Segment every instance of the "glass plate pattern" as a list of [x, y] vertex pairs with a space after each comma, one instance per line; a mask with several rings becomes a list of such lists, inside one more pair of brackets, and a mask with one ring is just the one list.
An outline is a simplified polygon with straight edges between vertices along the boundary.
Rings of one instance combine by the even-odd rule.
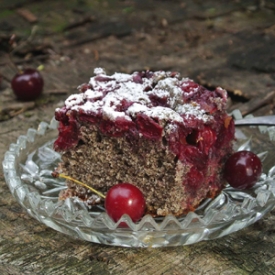
[[[45, 225], [70, 236], [91, 242], [112, 245], [130, 247], [157, 247], [187, 245], [201, 241], [219, 238], [248, 226], [260, 219], [275, 206], [275, 159], [274, 155], [275, 141], [275, 127], [236, 127], [236, 137], [235, 150], [250, 150], [257, 154], [262, 159], [264, 170], [262, 176], [254, 188], [246, 191], [239, 191], [228, 186], [217, 198], [205, 200], [195, 212], [190, 212], [185, 217], [177, 218], [171, 215], [164, 218], [154, 218], [149, 215], [144, 216], [140, 222], [135, 223], [125, 214], [118, 223], [114, 223], [108, 216], [101, 207], [87, 208], [85, 204], [76, 198], [67, 199], [63, 201], [58, 200], [58, 193], [65, 188], [65, 180], [52, 178], [51, 173], [60, 160], [60, 155], [52, 149], [53, 142], [57, 136], [57, 123], [53, 118], [50, 123], [42, 122], [37, 129], [29, 129], [26, 135], [19, 136], [17, 142], [11, 145], [4, 158], [3, 165], [5, 180], [12, 194], [24, 209], [33, 217]], [[126, 222], [129, 227], [119, 228], [119, 222]], [[238, 111], [234, 111], [233, 116], [237, 119], [242, 117]]]

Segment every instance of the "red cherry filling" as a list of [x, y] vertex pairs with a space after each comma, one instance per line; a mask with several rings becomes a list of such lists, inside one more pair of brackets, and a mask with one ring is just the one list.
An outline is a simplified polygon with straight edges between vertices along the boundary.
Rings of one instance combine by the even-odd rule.
[[133, 82], [142, 84], [143, 82], [141, 74], [137, 74], [133, 76]]
[[120, 102], [120, 104], [116, 106], [116, 111], [120, 112], [124, 112], [134, 103], [130, 101], [129, 101], [126, 99], [122, 99]]
[[59, 123], [59, 125], [58, 129], [60, 134], [58, 138], [54, 143], [54, 149], [57, 151], [64, 151], [69, 148], [77, 145], [79, 137], [78, 138], [79, 132], [77, 122], [71, 118], [69, 122], [65, 124], [62, 122]]
[[206, 154], [208, 154], [209, 151], [214, 144], [216, 140], [216, 133], [209, 127], [204, 127], [206, 128], [201, 131], [198, 131], [197, 136], [198, 148], [203, 152]]
[[154, 107], [155, 106], [162, 106], [166, 107], [169, 105], [167, 104], [168, 98], [166, 97], [159, 97], [155, 95], [151, 94], [150, 96], [149, 94], [149, 97]]
[[122, 217], [122, 215], [126, 214], [130, 216], [133, 222], [138, 222], [144, 214], [146, 205], [144, 197], [141, 191], [135, 186], [129, 183], [123, 183], [112, 186], [107, 193], [105, 200], [105, 208], [108, 215], [116, 222]]
[[240, 151], [231, 155], [226, 162], [224, 168], [224, 177], [227, 182], [233, 187], [239, 189], [248, 189], [254, 186], [258, 180], [262, 172], [262, 165], [260, 160], [257, 155], [249, 151]]
[[63, 107], [61, 108], [57, 111], [55, 113], [55, 119], [58, 121], [62, 122], [63, 124], [67, 124], [69, 119], [69, 118], [66, 114], [67, 110], [66, 107]]
[[87, 83], [84, 83], [78, 87], [78, 90], [83, 93], [89, 89], [93, 88], [92, 87], [91, 85]]
[[200, 85], [190, 80], [189, 81], [183, 82], [181, 88], [185, 93], [193, 93], [198, 91], [200, 87]]
[[209, 152], [209, 151], [214, 145], [217, 139], [215, 131], [211, 129], [212, 128], [206, 126], [203, 130], [194, 130], [189, 134], [187, 135], [186, 140], [188, 144], [198, 147], [200, 151], [207, 155]]
[[162, 134], [162, 127], [156, 122], [151, 118], [143, 114], [138, 114], [136, 120], [136, 122], [140, 131], [146, 138], [153, 139], [160, 139]]
[[203, 173], [196, 168], [195, 167], [191, 167], [190, 171], [188, 173], [187, 177], [188, 179], [185, 184], [186, 184], [186, 187], [190, 193], [192, 193], [195, 198], [197, 191], [197, 190], [201, 188], [205, 180]]
[[100, 124], [100, 129], [102, 133], [109, 135], [113, 137], [119, 137], [123, 135], [126, 132], [131, 130], [131, 128], [134, 128], [134, 123], [131, 121], [127, 120], [123, 118], [118, 118], [114, 121], [108, 120], [102, 120], [102, 122]]
[[206, 168], [205, 167], [207, 163], [207, 156], [200, 151], [197, 147], [188, 145], [183, 147], [178, 158], [184, 162], [185, 160], [202, 170]]
[[13, 88], [14, 93], [19, 100], [27, 101], [36, 99], [42, 92], [43, 87], [44, 83], [43, 79], [41, 75], [37, 70], [33, 69], [25, 69], [24, 71], [15, 75], [11, 82], [12, 90]]

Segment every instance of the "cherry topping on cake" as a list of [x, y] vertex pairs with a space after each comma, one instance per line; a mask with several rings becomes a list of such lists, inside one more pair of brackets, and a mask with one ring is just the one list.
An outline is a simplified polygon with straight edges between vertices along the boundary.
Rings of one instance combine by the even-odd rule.
[[35, 100], [42, 92], [42, 88], [43, 90], [44, 83], [43, 79], [41, 75], [38, 71], [34, 69], [28, 68], [16, 74], [12, 80], [11, 83], [12, 88], [17, 98], [24, 101]]
[[112, 186], [107, 193], [105, 200], [105, 208], [108, 215], [116, 222], [120, 219], [122, 215], [126, 214], [130, 216], [133, 222], [138, 222], [144, 214], [146, 205], [144, 197], [141, 191], [135, 186], [129, 183], [123, 183]]
[[69, 120], [64, 122], [64, 123], [60, 121], [59, 126], [58, 128], [61, 134], [60, 134], [58, 138], [54, 143], [54, 149], [57, 151], [64, 151], [69, 148], [78, 144], [79, 136], [79, 129], [78, 125], [76, 121], [73, 117], [70, 117]]
[[224, 171], [224, 177], [231, 186], [238, 189], [248, 189], [254, 186], [258, 180], [262, 172], [262, 165], [260, 160], [257, 155], [249, 151], [240, 151], [231, 155], [228, 159], [225, 164]]
[[102, 120], [99, 127], [100, 127], [101, 132], [110, 136], [115, 137], [117, 137], [124, 136], [122, 135], [128, 131], [132, 131], [130, 130], [135, 126], [133, 122], [125, 119], [123, 118], [118, 118], [114, 121], [106, 120]]
[[147, 138], [152, 139], [160, 139], [162, 134], [162, 127], [156, 122], [151, 118], [143, 114], [138, 114], [136, 118], [136, 122], [141, 133], [143, 135]]
[[188, 178], [186, 185], [186, 187], [190, 193], [192, 193], [194, 196], [195, 197], [197, 193], [197, 190], [202, 187], [204, 180], [205, 180], [204, 177], [203, 173], [200, 171], [195, 167], [191, 167], [190, 171], [189, 171], [187, 176]]
[[134, 75], [133, 78], [133, 82], [142, 84], [143, 83], [142, 76], [139, 72], [138, 74]]
[[205, 169], [207, 161], [207, 155], [200, 151], [200, 149], [194, 146], [187, 145], [187, 146], [182, 147], [182, 149], [179, 156], [179, 159], [183, 161], [186, 161], [194, 165], [200, 169]]
[[84, 83], [78, 87], [78, 90], [83, 93], [92, 87], [91, 86], [91, 85], [87, 83]]
[[198, 144], [198, 148], [203, 152], [206, 154], [208, 154], [209, 151], [214, 144], [216, 140], [216, 134], [214, 130], [213, 130], [209, 127], [205, 127], [203, 130], [199, 131], [198, 132], [197, 140]]
[[55, 112], [55, 119], [58, 121], [62, 122], [63, 124], [67, 124], [69, 119], [70, 118], [66, 115], [67, 111], [66, 107], [61, 107], [63, 108], [57, 109], [59, 110]]
[[202, 152], [206, 154], [208, 154], [209, 151], [214, 144], [217, 138], [216, 135], [215, 131], [211, 129], [212, 128], [206, 126], [203, 130], [193, 130], [186, 138], [187, 143], [191, 145], [197, 146], [200, 150]]
[[159, 97], [153, 94], [152, 94], [150, 95], [149, 96], [149, 97], [154, 107], [155, 106], [161, 106], [168, 107], [168, 105], [167, 100], [168, 102], [168, 97]]
[[189, 81], [184, 82], [181, 87], [182, 90], [186, 93], [193, 93], [198, 91], [200, 87], [200, 85], [196, 83], [191, 80], [187, 80]]

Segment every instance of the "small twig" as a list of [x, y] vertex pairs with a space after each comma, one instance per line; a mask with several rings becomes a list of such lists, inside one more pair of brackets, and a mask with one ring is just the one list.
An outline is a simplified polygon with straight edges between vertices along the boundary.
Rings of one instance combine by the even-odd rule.
[[94, 57], [95, 61], [98, 61], [99, 59], [99, 54], [98, 50], [94, 50], [93, 53], [94, 53]]
[[35, 102], [18, 102], [10, 104], [6, 103], [5, 106], [6, 107], [0, 108], [0, 114], [1, 112], [5, 113], [9, 113], [11, 114], [12, 112], [16, 113], [18, 109], [19, 110], [25, 109], [26, 110], [31, 109], [35, 107]]
[[244, 116], [253, 112], [257, 110], [265, 105], [271, 104], [275, 96], [275, 91], [272, 91], [263, 96], [256, 97], [243, 104], [242, 104], [239, 106], [233, 105], [229, 110], [229, 111], [233, 109], [238, 108], [241, 112], [243, 116]]
[[23, 41], [18, 45], [10, 51], [10, 55], [11, 54], [15, 52], [18, 52], [18, 50], [23, 48], [25, 45], [30, 44], [34, 37], [36, 33], [38, 28], [36, 24], [35, 26], [32, 27], [30, 35], [29, 35], [25, 41]]
[[28, 108], [23, 108], [15, 112], [10, 112], [9, 116], [10, 114], [10, 117], [14, 117], [26, 111], [27, 109]]
[[81, 21], [70, 24], [63, 28], [63, 31], [65, 31], [81, 26], [87, 23], [95, 21], [97, 19], [93, 16], [86, 16], [88, 17], [84, 17]]
[[3, 104], [6, 106], [0, 106], [0, 121], [6, 120], [16, 116], [26, 111], [34, 108], [35, 106], [35, 102], [19, 102], [11, 103], [11, 104], [7, 102], [7, 103]]
[[24, 8], [20, 8], [16, 10], [17, 13], [29, 22], [32, 23], [34, 23], [38, 21], [38, 19], [31, 11]]

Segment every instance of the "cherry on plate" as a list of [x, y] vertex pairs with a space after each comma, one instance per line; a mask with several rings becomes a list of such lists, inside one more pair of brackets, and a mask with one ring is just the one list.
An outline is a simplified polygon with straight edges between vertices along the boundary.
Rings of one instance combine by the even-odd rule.
[[18, 99], [24, 101], [29, 101], [34, 100], [42, 93], [43, 85], [44, 87], [44, 82], [42, 77], [40, 73], [36, 70], [31, 68], [27, 68], [21, 72], [17, 73], [13, 78], [11, 82], [11, 86], [13, 90], [14, 93]]
[[141, 219], [144, 214], [146, 205], [145, 200], [143, 194], [140, 189], [133, 185], [129, 183], [120, 183], [110, 188], [106, 195], [105, 202], [105, 208], [108, 215], [116, 222], [120, 219], [122, 215], [126, 214], [130, 216], [133, 222], [136, 222]]
[[259, 179], [261, 175], [262, 171], [262, 165], [261, 161], [258, 156], [253, 153], [249, 151], [238, 151], [229, 157], [225, 164], [224, 171], [224, 177], [227, 182], [233, 187], [239, 189], [248, 189], [254, 186]]

